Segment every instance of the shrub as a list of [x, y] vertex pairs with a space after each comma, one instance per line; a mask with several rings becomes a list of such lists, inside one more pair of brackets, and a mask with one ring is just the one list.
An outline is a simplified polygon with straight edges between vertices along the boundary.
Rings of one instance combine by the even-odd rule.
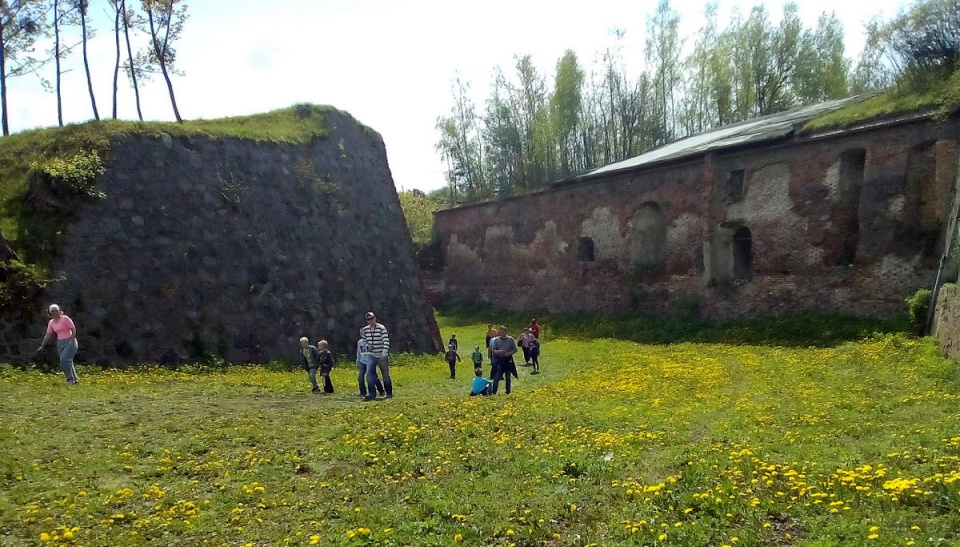
[[914, 329], [914, 332], [918, 335], [923, 335], [925, 330], [927, 317], [931, 305], [932, 291], [928, 289], [921, 288], [912, 296], [904, 300], [908, 305], [908, 310], [910, 322]]

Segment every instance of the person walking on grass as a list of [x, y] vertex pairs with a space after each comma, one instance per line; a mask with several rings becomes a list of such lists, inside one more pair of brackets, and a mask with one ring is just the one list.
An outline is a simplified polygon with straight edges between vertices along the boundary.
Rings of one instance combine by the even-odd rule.
[[321, 340], [317, 342], [318, 356], [319, 371], [323, 379], [323, 392], [333, 394], [334, 388], [330, 376], [332, 369], [335, 364], [335, 359], [326, 340]]
[[445, 354], [445, 360], [449, 366], [450, 372], [450, 379], [456, 379], [456, 363], [461, 361], [460, 357], [456, 350], [451, 345]]
[[530, 333], [534, 336], [533, 337], [539, 340], [540, 332], [540, 326], [536, 318], [532, 319], [529, 328]]
[[377, 316], [372, 312], [366, 312], [365, 317], [366, 324], [361, 330], [362, 337], [366, 340], [369, 351], [374, 360], [373, 364], [367, 367], [366, 375], [367, 379], [367, 395], [364, 400], [369, 401], [374, 400], [375, 386], [374, 377], [375, 379], [374, 367], [379, 368], [387, 399], [393, 398], [393, 389], [389, 366], [389, 352], [390, 342], [388, 332], [385, 326], [377, 322]]
[[498, 332], [493, 324], [488, 324], [488, 329], [485, 338], [485, 343], [484, 347], [488, 353], [488, 358], [492, 361], [492, 354], [490, 348], [490, 344], [491, 340], [497, 336]]
[[540, 366], [539, 362], [540, 350], [541, 347], [539, 339], [532, 337], [528, 340], [529, 353], [533, 368], [531, 374], [535, 375], [540, 373]]
[[49, 340], [55, 335], [57, 339], [56, 345], [60, 363], [68, 384], [74, 385], [79, 383], [74, 362], [74, 358], [78, 350], [77, 333], [75, 325], [71, 318], [63, 314], [58, 304], [51, 304], [48, 309], [48, 314], [51, 318], [48, 322], [46, 331], [36, 352], [40, 352]]
[[517, 370], [513, 357], [517, 350], [517, 346], [515, 340], [507, 334], [508, 331], [506, 326], [501, 325], [498, 330], [498, 336], [492, 339], [490, 343], [490, 348], [492, 355], [492, 374], [493, 386], [492, 393], [496, 394], [498, 391], [499, 382], [504, 379], [506, 383], [506, 394], [511, 394], [511, 376], [518, 379]]
[[316, 377], [319, 366], [319, 351], [317, 347], [310, 345], [308, 337], [301, 337], [299, 340], [300, 348], [299, 357], [301, 362], [301, 366], [308, 372], [308, 377], [312, 385], [312, 392], [317, 394], [320, 390]]
[[[366, 374], [368, 366], [374, 365], [375, 361], [368, 349], [366, 340], [362, 336], [362, 328], [361, 335], [357, 343], [356, 352], [356, 365], [358, 372], [358, 383], [360, 396], [366, 398], [367, 396]], [[383, 386], [376, 372], [376, 367], [373, 366], [373, 373], [375, 381], [376, 394], [384, 395], [384, 391]]]
[[518, 344], [522, 351], [524, 358], [524, 366], [530, 366], [530, 349], [529, 343], [534, 337], [531, 332], [529, 328], [524, 328], [519, 338]]
[[471, 355], [471, 358], [474, 368], [482, 368], [483, 358], [483, 354], [480, 350], [480, 345], [476, 345], [474, 351]]

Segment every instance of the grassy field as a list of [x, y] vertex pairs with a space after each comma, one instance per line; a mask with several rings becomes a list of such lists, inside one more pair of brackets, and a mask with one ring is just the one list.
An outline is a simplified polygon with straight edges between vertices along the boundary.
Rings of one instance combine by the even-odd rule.
[[[395, 356], [395, 399], [360, 402], [351, 363], [341, 363], [333, 375], [337, 394], [311, 395], [305, 373], [256, 367], [201, 374], [152, 369], [108, 371], [80, 368], [81, 385], [68, 387], [59, 376], [1, 369], [0, 382], [0, 545], [452, 545], [502, 546], [669, 545], [710, 546], [955, 545], [960, 543], [960, 384], [956, 363], [941, 359], [933, 342], [892, 334], [824, 347], [702, 343], [644, 344], [609, 338], [569, 337], [545, 323], [541, 376], [522, 367], [512, 395], [467, 398], [470, 369], [462, 364], [453, 382], [441, 357]], [[463, 349], [482, 342], [485, 324], [440, 316], [444, 338], [456, 331]]]

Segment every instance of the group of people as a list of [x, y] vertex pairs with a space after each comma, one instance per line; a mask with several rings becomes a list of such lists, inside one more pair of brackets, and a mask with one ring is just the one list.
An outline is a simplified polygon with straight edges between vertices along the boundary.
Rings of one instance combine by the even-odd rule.
[[[483, 378], [483, 353], [477, 344], [471, 356], [475, 374], [471, 388], [471, 396], [497, 394], [501, 380], [505, 382], [505, 393], [511, 393], [511, 377], [519, 378], [514, 356], [521, 349], [525, 365], [534, 367], [531, 374], [539, 374], [540, 326], [534, 318], [519, 336], [519, 344], [508, 333], [507, 327], [502, 325], [497, 328], [489, 324], [485, 342], [491, 365], [490, 379]], [[356, 351], [359, 392], [365, 401], [373, 401], [378, 395], [393, 399], [393, 388], [389, 364], [390, 339], [386, 327], [378, 322], [374, 312], [367, 312], [364, 317], [366, 324], [360, 328]], [[74, 363], [74, 357], [78, 349], [76, 325], [55, 303], [48, 306], [49, 319], [45, 334], [38, 348], [38, 353], [55, 336], [61, 367], [69, 384], [79, 383]], [[320, 379], [323, 393], [335, 393], [330, 374], [336, 362], [327, 340], [320, 340], [312, 346], [307, 337], [300, 337], [300, 365], [306, 370], [314, 393], [321, 392]], [[449, 366], [451, 379], [456, 379], [456, 363], [461, 361], [458, 353], [459, 343], [454, 333], [448, 342], [445, 358]]]
[[[386, 327], [378, 322], [374, 312], [366, 312], [365, 317], [366, 325], [360, 328], [356, 354], [356, 364], [358, 371], [358, 385], [360, 394], [365, 401], [372, 401], [379, 395], [393, 399], [393, 387], [389, 367], [389, 335]], [[307, 371], [312, 387], [312, 392], [321, 392], [317, 377], [318, 370], [323, 380], [323, 393], [334, 393], [334, 388], [330, 379], [330, 373], [335, 363], [334, 355], [329, 351], [327, 342], [321, 339], [316, 346], [310, 346], [308, 337], [301, 337], [300, 342], [300, 364]]]
[[[519, 378], [514, 354], [521, 350], [524, 357], [524, 365], [533, 367], [531, 374], [540, 374], [539, 358], [540, 352], [540, 326], [534, 318], [529, 327], [524, 328], [520, 336], [519, 345], [513, 337], [508, 335], [508, 328], [502, 324], [496, 328], [489, 323], [486, 338], [487, 355], [491, 363], [490, 379], [483, 378], [483, 355], [478, 344], [471, 355], [475, 376], [471, 385], [471, 396], [497, 394], [500, 382], [504, 381], [506, 395], [511, 393], [511, 378]], [[451, 379], [455, 379], [455, 364], [460, 361], [456, 336], [452, 334], [445, 357], [450, 369]]]

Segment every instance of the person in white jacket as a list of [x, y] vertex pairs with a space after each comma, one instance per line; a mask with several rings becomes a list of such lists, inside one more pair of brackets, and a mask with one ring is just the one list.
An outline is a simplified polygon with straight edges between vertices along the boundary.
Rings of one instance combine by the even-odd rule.
[[[369, 351], [367, 343], [362, 334], [357, 343], [356, 356], [356, 364], [358, 371], [358, 383], [361, 397], [367, 397], [367, 388], [366, 379], [367, 367], [370, 365], [375, 365], [375, 360]], [[376, 367], [372, 366], [372, 372], [374, 377], [376, 392], [380, 395], [384, 394], [383, 386], [376, 371]]]

